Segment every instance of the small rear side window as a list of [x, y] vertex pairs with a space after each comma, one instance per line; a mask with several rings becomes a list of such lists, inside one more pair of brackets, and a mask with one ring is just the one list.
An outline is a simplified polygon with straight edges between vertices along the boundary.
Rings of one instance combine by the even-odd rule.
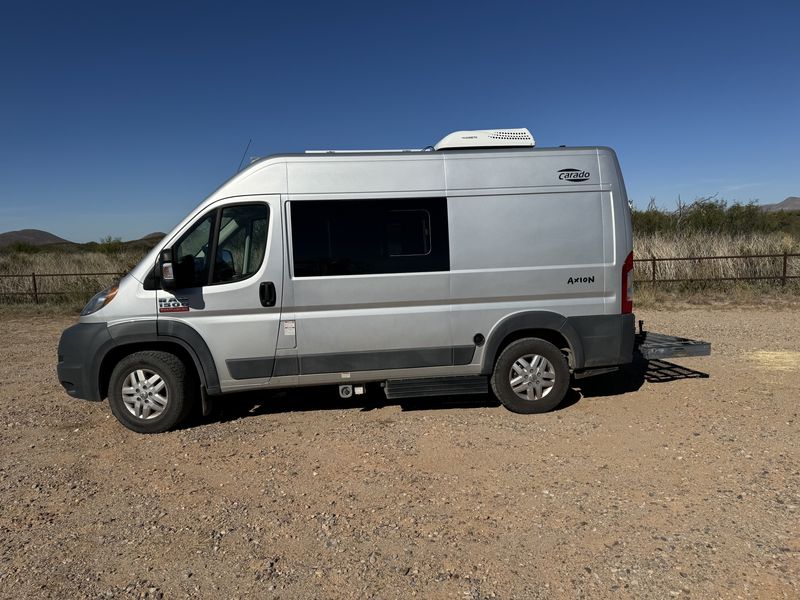
[[387, 247], [390, 257], [411, 256], [419, 256], [428, 255], [431, 251], [430, 213], [426, 210], [413, 209], [411, 210], [393, 210], [388, 212], [386, 237], [387, 241]]
[[447, 202], [445, 198], [321, 201], [292, 201], [291, 206], [291, 218], [293, 257], [293, 272], [295, 277], [443, 271], [449, 270], [449, 241], [447, 223]]

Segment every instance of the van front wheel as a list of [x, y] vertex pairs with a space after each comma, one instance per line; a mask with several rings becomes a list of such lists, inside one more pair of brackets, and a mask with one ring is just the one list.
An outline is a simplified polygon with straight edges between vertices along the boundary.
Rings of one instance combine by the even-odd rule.
[[511, 343], [505, 348], [497, 359], [491, 379], [492, 388], [497, 398], [505, 407], [513, 412], [526, 414], [547, 412], [558, 406], [564, 398], [569, 387], [570, 375], [567, 361], [559, 349], [549, 342], [535, 338], [524, 338]]
[[127, 428], [140, 433], [159, 433], [171, 429], [186, 417], [191, 407], [194, 394], [193, 379], [182, 361], [176, 356], [170, 353], [157, 351], [141, 351], [126, 356], [118, 363], [112, 372], [109, 384], [109, 402], [113, 415]]

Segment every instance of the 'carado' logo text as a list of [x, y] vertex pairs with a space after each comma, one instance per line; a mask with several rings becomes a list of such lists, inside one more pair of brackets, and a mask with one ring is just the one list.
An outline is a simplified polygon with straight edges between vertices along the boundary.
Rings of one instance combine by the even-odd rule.
[[575, 182], [580, 182], [588, 180], [591, 176], [590, 172], [582, 170], [571, 168], [563, 169], [558, 171], [558, 179], [561, 180]]

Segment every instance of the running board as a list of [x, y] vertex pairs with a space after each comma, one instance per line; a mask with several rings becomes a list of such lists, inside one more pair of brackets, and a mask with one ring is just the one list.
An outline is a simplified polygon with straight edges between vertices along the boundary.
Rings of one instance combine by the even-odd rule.
[[384, 390], [387, 399], [394, 399], [433, 396], [477, 394], [488, 394], [488, 378], [484, 376], [461, 376], [456, 377], [421, 378], [411, 379], [394, 379], [385, 381]]

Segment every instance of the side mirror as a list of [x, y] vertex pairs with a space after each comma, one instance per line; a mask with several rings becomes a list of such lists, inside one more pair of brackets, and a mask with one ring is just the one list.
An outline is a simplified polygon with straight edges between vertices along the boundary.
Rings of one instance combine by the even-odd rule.
[[161, 283], [161, 287], [165, 290], [172, 290], [176, 289], [177, 285], [175, 274], [175, 270], [173, 262], [173, 252], [171, 248], [168, 248], [161, 251], [159, 259], [159, 267]]

